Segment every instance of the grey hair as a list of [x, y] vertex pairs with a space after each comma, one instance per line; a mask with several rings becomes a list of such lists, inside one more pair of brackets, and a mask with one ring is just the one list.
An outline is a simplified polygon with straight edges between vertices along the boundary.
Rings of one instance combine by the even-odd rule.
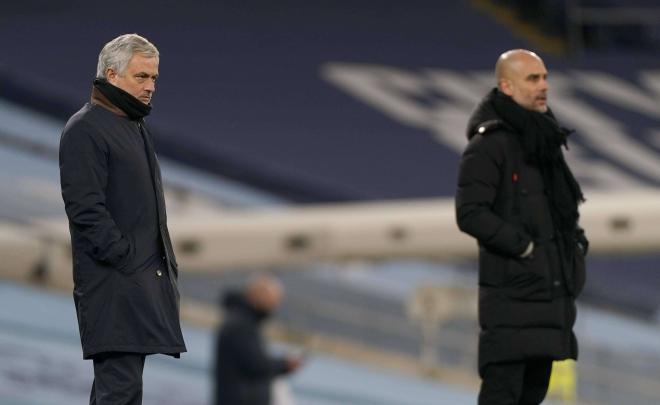
[[154, 45], [145, 38], [137, 34], [124, 34], [110, 41], [104, 46], [99, 55], [96, 76], [98, 78], [106, 78], [106, 73], [108, 69], [112, 69], [120, 75], [122, 75], [132, 57], [135, 53], [139, 53], [149, 57], [159, 58], [159, 51]]

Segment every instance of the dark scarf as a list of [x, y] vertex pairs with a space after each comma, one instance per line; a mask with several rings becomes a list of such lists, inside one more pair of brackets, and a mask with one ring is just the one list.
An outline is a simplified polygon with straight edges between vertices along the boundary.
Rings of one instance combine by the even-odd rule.
[[98, 89], [111, 103], [126, 113], [131, 120], [139, 120], [146, 116], [150, 113], [152, 107], [151, 104], [145, 104], [125, 91], [111, 84], [105, 78], [95, 78], [93, 82], [94, 88]]
[[554, 226], [558, 231], [569, 260], [573, 256], [576, 245], [576, 233], [579, 214], [577, 205], [585, 200], [580, 187], [573, 175], [564, 158], [561, 147], [567, 147], [567, 136], [573, 132], [559, 126], [550, 108], [546, 113], [542, 113], [526, 109], [517, 104], [512, 98], [495, 89], [491, 99], [496, 113], [509, 125], [514, 128], [523, 149], [525, 162], [538, 168], [541, 174], [548, 197]]

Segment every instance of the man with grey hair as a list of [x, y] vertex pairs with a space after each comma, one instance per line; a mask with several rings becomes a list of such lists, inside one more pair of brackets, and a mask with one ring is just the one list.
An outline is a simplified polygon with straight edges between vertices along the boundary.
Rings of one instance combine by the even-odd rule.
[[153, 144], [153, 139], [144, 122], [151, 109], [151, 101], [158, 76], [159, 54], [155, 46], [138, 34], [125, 34], [107, 43], [100, 53], [90, 101], [69, 119], [61, 136], [59, 153], [61, 188], [70, 230], [73, 261], [74, 296], [84, 359], [93, 359], [94, 375], [89, 405], [133, 405], [142, 403], [142, 373], [146, 355], [160, 353], [178, 357], [186, 350], [179, 323], [179, 295], [177, 285], [178, 268], [168, 232], [161, 175]]
[[456, 198], [456, 217], [459, 228], [476, 239], [479, 246], [479, 371], [482, 381], [478, 405], [536, 405], [542, 402], [546, 394], [554, 360], [577, 359], [578, 352], [577, 341], [573, 328], [576, 318], [575, 300], [585, 284], [585, 258], [588, 248], [588, 241], [578, 223], [579, 215], [578, 206], [584, 199], [581, 189], [565, 161], [562, 150], [570, 131], [560, 126], [548, 105], [548, 90], [547, 71], [540, 57], [529, 50], [515, 49], [502, 53], [495, 66], [497, 84], [478, 105], [468, 123], [467, 134], [469, 142], [461, 160]]

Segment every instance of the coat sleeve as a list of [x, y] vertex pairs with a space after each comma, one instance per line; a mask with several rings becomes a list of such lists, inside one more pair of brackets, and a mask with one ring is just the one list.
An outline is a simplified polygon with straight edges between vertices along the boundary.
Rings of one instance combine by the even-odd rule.
[[286, 359], [271, 356], [266, 350], [260, 337], [258, 331], [248, 325], [242, 324], [228, 330], [225, 337], [228, 341], [230, 347], [236, 359], [236, 363], [242, 373], [246, 376], [254, 378], [270, 378], [287, 373], [289, 368]]
[[576, 234], [575, 239], [579, 249], [580, 249], [585, 256], [587, 255], [589, 248], [589, 241], [583, 228], [582, 228], [578, 225], [576, 225]]
[[90, 257], [100, 262], [108, 264], [118, 269], [125, 267], [129, 262], [131, 247], [129, 242], [122, 234], [106, 207], [106, 188], [108, 172], [108, 152], [106, 147], [93, 138], [91, 127], [83, 122], [79, 122], [63, 133], [60, 144], [59, 156], [61, 189], [66, 211], [70, 224], [82, 238], [84, 242], [82, 247]]
[[506, 221], [494, 212], [493, 207], [503, 176], [505, 152], [504, 145], [496, 140], [493, 135], [483, 136], [477, 135], [469, 144], [462, 158], [459, 170], [458, 186], [455, 202], [457, 224], [462, 231], [476, 238], [480, 244], [499, 253], [511, 256], [518, 256], [524, 252], [531, 240], [520, 228]]

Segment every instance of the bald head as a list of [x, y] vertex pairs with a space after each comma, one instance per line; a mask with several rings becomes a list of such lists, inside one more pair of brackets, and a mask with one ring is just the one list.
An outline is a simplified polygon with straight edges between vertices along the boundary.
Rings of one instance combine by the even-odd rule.
[[495, 72], [497, 80], [497, 84], [500, 91], [513, 98], [514, 101], [526, 109], [542, 112], [547, 112], [547, 71], [541, 58], [533, 52], [522, 49], [515, 49], [503, 53], [498, 59], [495, 68]]
[[499, 87], [501, 80], [510, 79], [519, 73], [525, 64], [532, 63], [535, 61], [543, 63], [538, 55], [530, 51], [522, 49], [516, 49], [507, 51], [501, 54], [496, 63], [495, 70], [497, 81]]
[[268, 275], [259, 275], [250, 279], [247, 285], [246, 292], [247, 299], [254, 308], [267, 312], [270, 312], [276, 309], [280, 305], [283, 298], [283, 288], [278, 279]]

